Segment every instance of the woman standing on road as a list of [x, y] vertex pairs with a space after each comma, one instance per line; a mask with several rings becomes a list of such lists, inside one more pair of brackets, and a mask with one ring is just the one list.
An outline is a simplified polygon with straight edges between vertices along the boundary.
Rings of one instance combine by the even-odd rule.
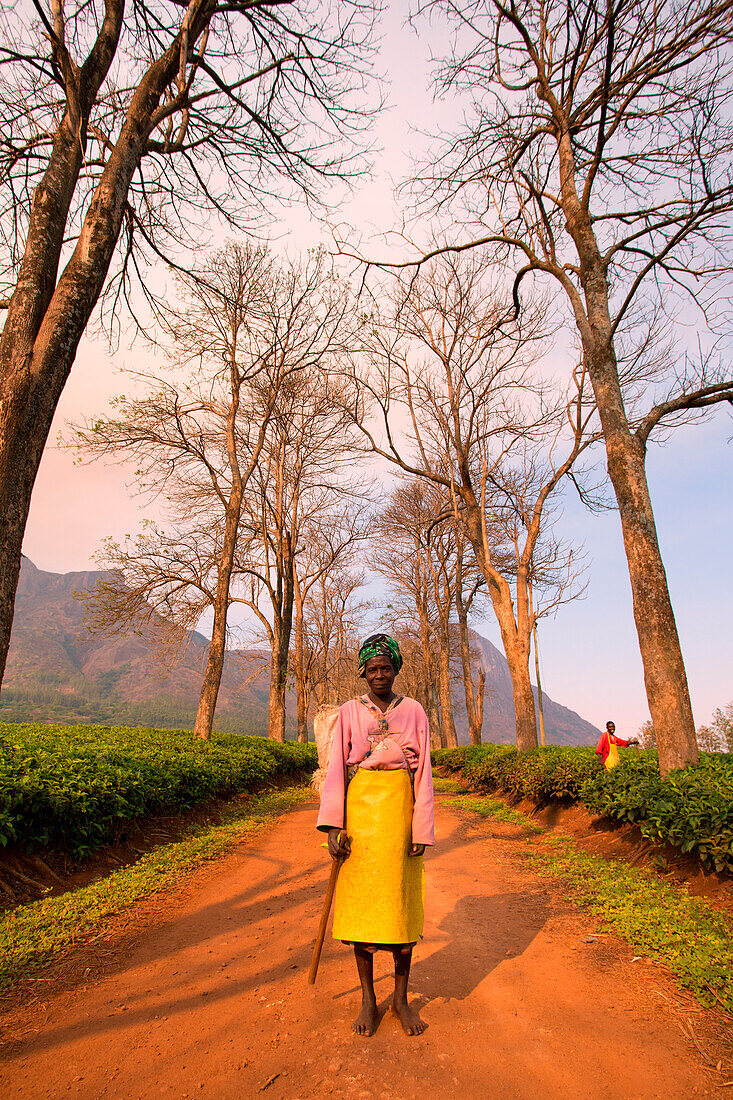
[[359, 672], [370, 690], [340, 707], [320, 808], [318, 829], [327, 832], [330, 856], [345, 859], [336, 888], [333, 937], [353, 945], [362, 991], [362, 1009], [352, 1027], [357, 1034], [373, 1035], [379, 1020], [373, 982], [373, 955], [380, 948], [393, 952], [395, 980], [392, 1008], [407, 1035], [420, 1035], [427, 1027], [407, 1003], [407, 990], [413, 947], [422, 934], [424, 906], [424, 873], [422, 857], [426, 846], [434, 844], [433, 792], [428, 721], [423, 708], [415, 700], [395, 694], [392, 687], [403, 662], [397, 643], [386, 634], [375, 634], [365, 641], [359, 650]]

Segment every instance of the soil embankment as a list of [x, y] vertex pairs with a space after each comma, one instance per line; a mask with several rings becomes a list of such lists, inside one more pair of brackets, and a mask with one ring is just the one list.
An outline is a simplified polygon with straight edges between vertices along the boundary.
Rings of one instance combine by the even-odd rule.
[[662, 878], [684, 888], [693, 896], [703, 897], [713, 908], [733, 913], [733, 876], [725, 871], [719, 873], [705, 869], [695, 854], [684, 854], [679, 848], [660, 842], [651, 841], [643, 836], [638, 826], [622, 823], [614, 819], [596, 817], [578, 803], [551, 802], [538, 809], [531, 801], [522, 801], [515, 804], [518, 809], [528, 815], [546, 831], [557, 831], [572, 838], [576, 845], [587, 853], [608, 860], [620, 860], [635, 866], [643, 867]]
[[[438, 847], [429, 857], [426, 937], [416, 950], [411, 988], [429, 1030], [420, 1038], [406, 1038], [388, 1013], [372, 1039], [358, 1039], [349, 1032], [358, 1001], [355, 969], [348, 949], [327, 939], [317, 985], [308, 988], [306, 976], [328, 870], [311, 806], [287, 814], [272, 830], [187, 879], [178, 892], [145, 901], [101, 939], [84, 946], [4, 999], [0, 1094], [14, 1100], [69, 1096], [88, 1098], [209, 1097], [223, 1100], [264, 1095], [274, 1100], [336, 1096], [406, 1100], [453, 1096], [529, 1100], [617, 1100], [730, 1095], [715, 1067], [718, 1055], [712, 1039], [723, 1018], [704, 1011], [678, 992], [662, 971], [610, 936], [596, 936], [592, 919], [567, 906], [560, 888], [544, 883], [527, 867], [521, 830], [465, 816], [438, 806]], [[387, 955], [377, 957], [379, 1003], [386, 1008], [391, 990]]]

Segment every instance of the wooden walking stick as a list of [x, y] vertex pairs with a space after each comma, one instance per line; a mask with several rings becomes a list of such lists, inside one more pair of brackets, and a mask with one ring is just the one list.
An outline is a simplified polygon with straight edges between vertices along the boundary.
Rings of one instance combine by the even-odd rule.
[[[320, 958], [325, 936], [336, 884], [341, 867], [346, 857], [339, 857], [333, 860], [326, 894], [308, 976], [308, 984], [315, 984]], [[341, 842], [341, 834], [339, 834], [339, 842]]]

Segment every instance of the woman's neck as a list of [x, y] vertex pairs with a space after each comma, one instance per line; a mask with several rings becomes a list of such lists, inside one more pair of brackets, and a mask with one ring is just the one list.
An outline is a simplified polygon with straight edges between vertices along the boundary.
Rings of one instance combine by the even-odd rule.
[[384, 713], [397, 698], [397, 696], [394, 692], [390, 691], [389, 695], [381, 698], [370, 691], [368, 693], [368, 698]]

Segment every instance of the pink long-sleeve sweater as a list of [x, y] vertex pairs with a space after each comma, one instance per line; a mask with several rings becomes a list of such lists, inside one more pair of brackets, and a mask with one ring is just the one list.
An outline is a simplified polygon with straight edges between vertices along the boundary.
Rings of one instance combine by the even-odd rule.
[[324, 831], [344, 825], [344, 801], [346, 772], [349, 766], [357, 764], [366, 769], [391, 770], [409, 766], [414, 778], [414, 803], [412, 827], [412, 843], [434, 845], [433, 787], [430, 754], [430, 740], [427, 716], [419, 703], [407, 696], [396, 700], [381, 717], [386, 725], [386, 733], [379, 729], [379, 714], [364, 702], [368, 696], [346, 702], [339, 710], [328, 769], [322, 793], [317, 828]]

